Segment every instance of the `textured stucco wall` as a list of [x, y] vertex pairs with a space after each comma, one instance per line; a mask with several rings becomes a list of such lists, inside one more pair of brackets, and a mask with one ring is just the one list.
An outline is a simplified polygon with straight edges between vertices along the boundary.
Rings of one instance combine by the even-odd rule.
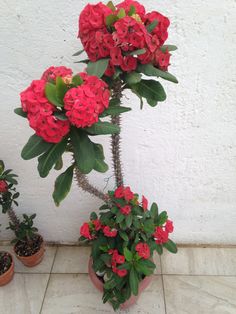
[[[178, 77], [180, 82], [179, 86], [163, 81], [169, 100], [153, 109], [146, 105], [143, 111], [139, 111], [138, 100], [128, 94], [124, 101], [133, 108], [132, 113], [124, 114], [123, 119], [122, 144], [126, 183], [130, 184], [134, 191], [145, 194], [150, 201], [156, 200], [161, 208], [169, 211], [170, 216], [175, 222], [175, 240], [179, 242], [206, 243], [236, 243], [236, 182], [235, 178], [236, 160], [235, 122], [236, 118], [235, 101], [236, 97], [235, 54], [236, 5], [234, 0], [157, 1], [145, 1], [148, 10], [157, 9], [169, 16], [172, 22], [170, 29], [169, 43], [176, 44], [179, 48], [172, 59], [173, 66], [169, 70]], [[8, 167], [13, 168], [20, 175], [19, 188], [22, 195], [19, 212], [37, 212], [37, 224], [47, 241], [73, 242], [77, 240], [79, 227], [84, 220], [88, 218], [88, 211], [96, 209], [98, 202], [89, 195], [77, 190], [75, 184], [72, 192], [60, 208], [55, 208], [51, 196], [55, 173], [44, 179], [39, 178], [36, 169], [36, 161], [23, 161], [20, 157], [21, 148], [32, 133], [24, 120], [13, 114], [13, 108], [19, 106], [19, 92], [29, 84], [32, 79], [38, 78], [44, 69], [51, 65], [64, 65], [73, 67], [76, 71], [81, 70], [83, 66], [74, 65], [71, 55], [82, 47], [77, 38], [77, 18], [82, 8], [88, 1], [69, 0], [65, 1], [0, 0], [0, 55], [1, 108], [0, 115], [0, 157], [6, 161]], [[104, 188], [106, 184], [105, 179], [111, 175], [111, 171], [105, 175], [91, 174], [91, 181], [99, 187]], [[108, 138], [103, 138], [107, 159], [110, 159]], [[2, 230], [0, 239], [7, 239], [11, 237], [10, 233]], [[0, 222], [4, 225], [7, 218], [0, 214]], [[112, 188], [114, 183], [111, 179], [108, 186]]]

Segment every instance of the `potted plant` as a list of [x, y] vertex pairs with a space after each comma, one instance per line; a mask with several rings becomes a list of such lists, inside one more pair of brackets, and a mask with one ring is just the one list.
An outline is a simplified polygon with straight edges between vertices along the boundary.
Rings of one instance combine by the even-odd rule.
[[81, 237], [80, 241], [88, 241], [92, 243], [91, 257], [89, 263], [89, 274], [93, 283], [99, 290], [103, 292], [103, 302], [110, 302], [115, 310], [119, 308], [125, 309], [135, 303], [140, 293], [147, 287], [150, 282], [156, 266], [153, 262], [153, 254], [155, 250], [160, 255], [163, 251], [163, 247], [173, 253], [178, 252], [175, 243], [169, 239], [169, 235], [173, 232], [173, 223], [169, 219], [166, 211], [159, 212], [157, 204], [153, 203], [149, 211], [147, 199], [143, 196], [140, 203], [138, 194], [133, 193], [130, 188], [121, 186], [114, 191], [109, 192], [110, 201], [109, 205], [105, 204], [100, 207], [99, 219], [94, 211], [91, 215], [89, 222], [83, 224], [80, 230]]
[[9, 225], [8, 229], [11, 229], [15, 234], [15, 239], [11, 242], [15, 243], [14, 250], [17, 258], [26, 266], [32, 267], [40, 263], [43, 259], [45, 250], [44, 246], [44, 242], [42, 236], [38, 234], [38, 230], [33, 224], [36, 214], [29, 216], [23, 213], [23, 218], [24, 219], [20, 220], [13, 209], [13, 204], [18, 207], [18, 203], [16, 200], [20, 195], [20, 193], [16, 191], [16, 186], [18, 183], [16, 180], [17, 175], [12, 173], [12, 170], [10, 169], [5, 170], [5, 166], [3, 161], [1, 159], [0, 164], [0, 204], [2, 208], [2, 212], [8, 214], [9, 220]]
[[14, 263], [12, 255], [8, 252], [4, 251], [0, 251], [0, 286], [1, 286], [5, 285], [11, 281], [14, 275]]

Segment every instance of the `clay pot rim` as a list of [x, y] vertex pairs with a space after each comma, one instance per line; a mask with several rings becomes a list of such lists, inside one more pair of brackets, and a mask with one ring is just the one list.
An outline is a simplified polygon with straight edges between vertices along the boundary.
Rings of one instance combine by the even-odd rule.
[[32, 255], [26, 256], [20, 255], [16, 253], [16, 248], [15, 250], [16, 244], [15, 244], [13, 248], [14, 252], [14, 254], [15, 254], [17, 258], [22, 259], [26, 259], [31, 258], [39, 254], [39, 252], [42, 252], [40, 251], [45, 249], [44, 248], [45, 245], [43, 237], [39, 234], [38, 235], [42, 240], [42, 242], [40, 246], [39, 250]]
[[6, 276], [11, 272], [14, 267], [14, 260], [13, 256], [10, 252], [6, 251], [0, 251], [0, 252], [7, 253], [9, 256], [10, 254], [11, 260], [11, 264], [8, 270], [2, 274], [1, 273], [0, 278], [3, 278], [4, 276], [8, 277]]

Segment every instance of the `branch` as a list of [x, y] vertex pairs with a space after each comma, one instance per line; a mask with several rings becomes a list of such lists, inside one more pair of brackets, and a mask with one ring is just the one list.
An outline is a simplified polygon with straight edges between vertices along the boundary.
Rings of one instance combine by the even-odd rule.
[[10, 208], [7, 212], [9, 218], [12, 223], [16, 228], [16, 230], [19, 229], [20, 224], [20, 220], [19, 219], [15, 213], [15, 211], [14, 210]]

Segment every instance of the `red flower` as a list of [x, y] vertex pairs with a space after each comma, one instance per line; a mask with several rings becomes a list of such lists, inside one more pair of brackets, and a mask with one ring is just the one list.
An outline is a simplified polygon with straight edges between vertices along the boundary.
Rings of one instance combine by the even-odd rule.
[[165, 52], [160, 51], [162, 50], [157, 50], [154, 55], [154, 65], [161, 69], [161, 70], [166, 71], [168, 70], [168, 66], [170, 65], [170, 60], [171, 54], [170, 54], [167, 49]]
[[145, 212], [148, 208], [148, 200], [144, 197], [146, 196], [142, 196], [142, 206]]
[[93, 237], [90, 233], [90, 228], [88, 223], [85, 223], [81, 226], [80, 231], [81, 236], [82, 236], [90, 240], [94, 239], [93, 238]]
[[125, 206], [120, 208], [121, 213], [124, 215], [129, 215], [131, 211], [131, 206], [127, 205], [125, 205]]
[[123, 57], [121, 51], [122, 50], [118, 47], [115, 47], [110, 50], [111, 61], [113, 65], [121, 65], [123, 62]]
[[123, 198], [124, 196], [124, 188], [125, 187], [122, 186], [118, 187], [115, 191], [114, 196], [117, 198]]
[[8, 191], [8, 185], [6, 181], [4, 180], [0, 180], [0, 193], [4, 193]]
[[157, 227], [153, 236], [154, 236], [154, 238], [157, 244], [162, 244], [168, 242], [169, 233], [161, 227]]
[[174, 230], [173, 222], [171, 220], [167, 220], [166, 222], [165, 229], [168, 233], [172, 233]]
[[126, 187], [125, 189], [124, 187], [124, 193], [123, 191], [125, 200], [129, 202], [130, 201], [134, 198], [134, 194], [131, 190], [130, 187]]
[[146, 14], [145, 18], [146, 20], [145, 24], [147, 25], [151, 24], [154, 20], [157, 20], [158, 22], [157, 26], [154, 29], [151, 34], [157, 36], [160, 43], [160, 46], [162, 46], [167, 39], [168, 37], [168, 33], [167, 31], [170, 24], [170, 22], [168, 18], [159, 13], [155, 11], [152, 12], [147, 14]]
[[124, 8], [126, 12], [126, 14], [128, 14], [130, 10], [131, 6], [134, 6], [136, 10], [135, 14], [137, 14], [142, 18], [143, 18], [145, 14], [145, 10], [144, 6], [139, 3], [139, 2], [131, 0], [126, 0], [122, 2], [116, 6], [119, 9]]
[[122, 255], [117, 254], [115, 257], [115, 259], [116, 263], [121, 264], [123, 264], [125, 261], [125, 257]]
[[137, 247], [135, 248], [138, 253], [138, 255], [144, 259], [148, 259], [150, 256], [150, 250], [149, 246], [145, 243], [139, 243], [135, 246]]
[[60, 142], [65, 135], [68, 134], [70, 127], [69, 121], [62, 121], [56, 118], [53, 114], [56, 110], [56, 107], [51, 104], [48, 100], [45, 95], [45, 90], [46, 80], [34, 80], [28, 88], [20, 94], [22, 107], [23, 111], [27, 112], [27, 117], [29, 121], [30, 127], [34, 129], [37, 135], [43, 138], [46, 142], [56, 143]]
[[52, 66], [45, 70], [45, 71], [42, 76], [41, 79], [47, 81], [55, 81], [57, 76], [64, 78], [73, 76], [72, 75], [72, 71], [71, 69], [64, 66], [62, 66], [56, 67]]
[[118, 270], [117, 268], [116, 273], [119, 277], [125, 277], [128, 273], [129, 272], [125, 269], [120, 270], [119, 268]]
[[120, 66], [121, 66], [121, 69], [126, 72], [130, 72], [136, 69], [137, 65], [137, 59], [135, 57], [131, 56], [125, 56], [123, 59], [123, 61]]
[[117, 231], [118, 230], [114, 229], [111, 230], [109, 226], [105, 226], [103, 229], [103, 232], [105, 236], [110, 237], [116, 237], [117, 233]]
[[99, 231], [100, 230], [102, 226], [101, 223], [99, 219], [95, 219], [97, 220], [92, 220], [92, 222], [94, 226], [96, 231]]

